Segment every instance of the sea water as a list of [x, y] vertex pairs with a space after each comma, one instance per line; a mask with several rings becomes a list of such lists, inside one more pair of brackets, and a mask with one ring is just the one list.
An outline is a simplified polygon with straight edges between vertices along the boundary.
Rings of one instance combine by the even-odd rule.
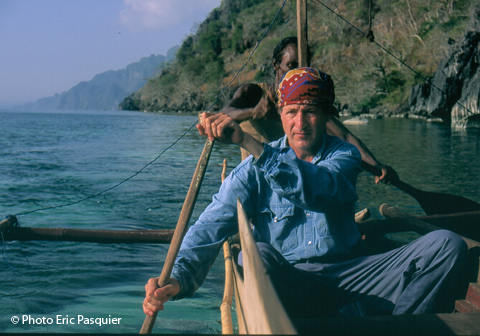
[[[172, 115], [114, 111], [64, 111], [18, 112], [2, 111], [0, 115], [0, 216], [22, 214], [17, 217], [22, 227], [57, 227], [119, 230], [174, 229], [205, 140], [195, 131], [195, 115]], [[144, 321], [142, 306], [147, 279], [160, 275], [169, 245], [157, 244], [109, 244], [37, 241], [19, 242], [2, 242], [2, 258], [0, 262], [0, 331], [15, 333], [37, 332], [50, 333], [138, 333]], [[403, 119], [372, 120], [366, 125], [348, 126], [371, 150], [379, 160], [394, 167], [404, 181], [419, 189], [456, 194], [479, 202], [480, 131], [474, 130], [455, 131], [443, 124]], [[221, 252], [203, 285], [192, 298], [166, 303], [166, 309], [158, 314], [153, 333], [221, 333], [219, 308], [222, 300], [224, 279], [223, 259]], [[359, 177], [357, 210], [368, 207], [375, 218], [380, 218], [377, 206], [387, 202], [414, 215], [424, 214], [414, 199], [392, 186], [374, 184], [372, 175], [363, 172]], [[226, 157], [231, 168], [240, 162], [239, 151], [235, 147], [216, 143], [192, 218], [192, 224], [220, 186], [221, 164]]]

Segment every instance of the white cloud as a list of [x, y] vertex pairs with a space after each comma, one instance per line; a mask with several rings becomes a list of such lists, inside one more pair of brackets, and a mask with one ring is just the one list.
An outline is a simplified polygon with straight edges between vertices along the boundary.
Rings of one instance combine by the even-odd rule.
[[214, 8], [220, 5], [221, 0], [124, 0], [125, 9], [120, 12], [120, 20], [123, 25], [134, 31], [150, 30], [170, 27], [188, 22], [203, 21], [208, 13]]

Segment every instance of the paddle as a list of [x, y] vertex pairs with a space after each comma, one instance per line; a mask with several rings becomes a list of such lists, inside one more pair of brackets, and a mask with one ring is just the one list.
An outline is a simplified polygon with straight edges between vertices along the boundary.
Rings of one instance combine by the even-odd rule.
[[[428, 192], [417, 189], [404, 182], [399, 179], [397, 179], [390, 182], [396, 187], [415, 198], [427, 215], [444, 214], [475, 211], [480, 210], [480, 204], [472, 200], [458, 196], [444, 193]], [[381, 170], [370, 166], [368, 169], [372, 174], [379, 176], [381, 175]]]
[[[193, 210], [205, 173], [213, 146], [214, 141], [207, 140], [204, 147], [191, 182], [188, 192], [181, 211], [167, 255], [163, 268], [158, 281], [158, 287], [164, 287], [167, 283], [169, 279], [184, 236], [187, 230], [189, 221], [191, 217]], [[157, 314], [155, 312], [152, 317], [147, 314], [140, 332], [142, 334], [150, 334], [153, 328]]]
[[417, 189], [398, 179], [392, 183], [392, 184], [416, 199], [427, 215], [444, 214], [475, 211], [480, 210], [480, 204], [472, 200], [462, 197], [444, 193], [428, 192]]

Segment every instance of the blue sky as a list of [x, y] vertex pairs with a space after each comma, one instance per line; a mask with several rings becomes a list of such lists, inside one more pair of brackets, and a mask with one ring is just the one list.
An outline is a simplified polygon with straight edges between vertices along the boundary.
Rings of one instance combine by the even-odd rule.
[[0, 0], [0, 103], [15, 104], [34, 100], [66, 91], [80, 82], [92, 79], [96, 74], [109, 70], [117, 70], [152, 54], [166, 55], [167, 50], [175, 45], [179, 45], [186, 36], [195, 31], [196, 24], [202, 22], [211, 10], [220, 5], [220, 0]]

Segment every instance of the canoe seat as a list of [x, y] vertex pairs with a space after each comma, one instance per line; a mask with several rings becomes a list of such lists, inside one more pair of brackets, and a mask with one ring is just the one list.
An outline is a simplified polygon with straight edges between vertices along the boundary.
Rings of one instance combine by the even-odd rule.
[[465, 300], [457, 300], [455, 303], [455, 312], [460, 313], [465, 313], [480, 312], [480, 285], [477, 283], [470, 283], [466, 295]]

